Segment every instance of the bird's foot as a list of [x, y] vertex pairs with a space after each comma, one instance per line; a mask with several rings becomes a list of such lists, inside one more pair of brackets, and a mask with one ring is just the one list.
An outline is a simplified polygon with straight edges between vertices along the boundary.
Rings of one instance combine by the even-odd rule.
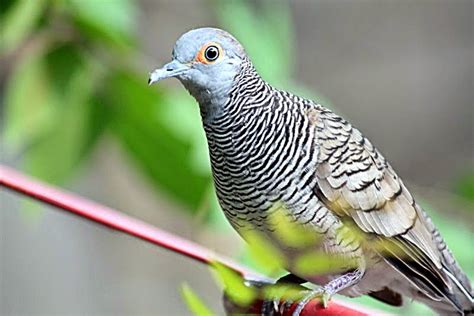
[[261, 311], [261, 315], [265, 316], [276, 315], [283, 315], [291, 309], [292, 305], [302, 299], [308, 290], [306, 287], [294, 285], [295, 284], [287, 284], [277, 283], [277, 284], [269, 286], [264, 290], [264, 296], [265, 298], [263, 302]]
[[299, 316], [309, 301], [315, 298], [320, 298], [322, 304], [324, 308], [327, 308], [328, 303], [332, 296], [342, 290], [358, 282], [362, 277], [365, 273], [360, 269], [356, 269], [351, 271], [347, 272], [340, 276], [332, 280], [324, 286], [308, 292], [307, 293], [302, 300], [300, 300], [292, 315], [295, 316]]
[[292, 274], [289, 274], [275, 281], [274, 283], [257, 281], [246, 280], [247, 285], [259, 288], [262, 292], [263, 300], [260, 313], [263, 316], [267, 316], [282, 315], [292, 307], [293, 303], [303, 298], [308, 289], [300, 284], [307, 282], [306, 281]]
[[333, 291], [328, 288], [324, 287], [322, 287], [312, 290], [308, 290], [304, 296], [298, 303], [295, 309], [292, 314], [292, 316], [300, 316], [301, 313], [307, 304], [312, 300], [316, 298], [319, 298], [324, 308], [327, 308], [329, 301], [334, 293]]
[[282, 304], [280, 299], [267, 299], [263, 301], [261, 311], [261, 316], [270, 316], [283, 315], [286, 310], [290, 308], [293, 302], [289, 301], [286, 301]]

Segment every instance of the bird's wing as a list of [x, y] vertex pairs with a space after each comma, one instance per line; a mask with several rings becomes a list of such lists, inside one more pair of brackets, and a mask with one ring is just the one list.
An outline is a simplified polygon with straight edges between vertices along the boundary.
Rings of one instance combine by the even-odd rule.
[[434, 299], [440, 299], [450, 294], [450, 284], [442, 270], [439, 252], [426, 225], [421, 210], [396, 173], [383, 157], [363, 135], [346, 121], [332, 112], [321, 107], [307, 111], [310, 120], [316, 129], [316, 146], [318, 150], [317, 185], [315, 189], [317, 195], [329, 209], [343, 219], [351, 219], [363, 232], [377, 236], [387, 245], [387, 252], [391, 253], [387, 261], [408, 278], [422, 291]]

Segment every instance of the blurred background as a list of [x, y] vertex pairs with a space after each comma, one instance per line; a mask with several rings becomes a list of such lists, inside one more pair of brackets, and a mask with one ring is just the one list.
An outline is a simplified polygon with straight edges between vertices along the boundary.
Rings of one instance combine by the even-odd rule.
[[[343, 115], [368, 136], [385, 155], [431, 215], [464, 269], [474, 278], [474, 84], [473, 1], [451, 0], [382, 1], [378, 0], [273, 1], [109, 0], [5, 0], [0, 2], [1, 56], [0, 91], [1, 124], [0, 139], [2, 163], [117, 209], [254, 266], [238, 236], [229, 227], [217, 205], [211, 181], [206, 144], [197, 105], [175, 79], [152, 87], [147, 86], [148, 73], [169, 59], [174, 42], [184, 31], [201, 26], [218, 26], [231, 32], [241, 41], [264, 78], [274, 85], [315, 99]], [[96, 315], [119, 314], [142, 315], [181, 315], [189, 313], [178, 291], [184, 281], [217, 313], [222, 314], [221, 292], [208, 268], [177, 255], [70, 216], [2, 190], [0, 194], [0, 315]], [[368, 298], [361, 298], [354, 301], [397, 314], [430, 314], [428, 310], [414, 303], [400, 309], [389, 308]]]

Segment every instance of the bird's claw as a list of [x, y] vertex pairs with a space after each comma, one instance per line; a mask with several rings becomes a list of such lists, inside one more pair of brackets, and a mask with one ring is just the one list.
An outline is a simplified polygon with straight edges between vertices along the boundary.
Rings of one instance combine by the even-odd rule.
[[323, 292], [321, 296], [321, 302], [324, 308], [327, 308], [328, 306], [328, 304], [332, 296], [328, 291], [323, 291]]
[[[264, 299], [262, 307], [261, 314], [265, 316], [276, 315], [284, 315], [284, 313], [290, 309], [294, 302], [304, 296], [296, 293], [306, 292], [307, 288], [298, 285], [288, 284], [275, 284], [270, 286], [266, 289], [271, 291], [268, 291], [263, 295], [267, 298]], [[292, 296], [288, 294], [293, 293]]]
[[[305, 290], [292, 313], [292, 316], [300, 316], [302, 312], [308, 303], [315, 298], [319, 298], [323, 307], [327, 308], [329, 302], [333, 294], [330, 290], [323, 287], [312, 290]], [[261, 311], [261, 315], [264, 316], [283, 315], [290, 310], [295, 301], [290, 300], [286, 298], [282, 303], [281, 299], [274, 299], [264, 300]]]
[[333, 294], [333, 293], [324, 287], [323, 287], [312, 290], [309, 290], [305, 296], [299, 301], [295, 309], [292, 314], [292, 316], [300, 316], [301, 313], [305, 307], [312, 299], [319, 298], [324, 308], [327, 308], [329, 302]]
[[283, 315], [286, 310], [290, 308], [293, 302], [291, 301], [286, 301], [282, 303], [279, 299], [267, 299], [269, 300], [264, 300], [262, 305], [261, 312], [261, 316], [270, 316]]

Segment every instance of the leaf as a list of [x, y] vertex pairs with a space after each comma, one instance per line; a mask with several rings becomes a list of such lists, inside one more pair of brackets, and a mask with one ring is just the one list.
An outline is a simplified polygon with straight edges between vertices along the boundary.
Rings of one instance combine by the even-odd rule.
[[474, 169], [473, 171], [467, 172], [465, 174], [458, 182], [456, 186], [456, 190], [462, 197], [471, 202], [474, 202]]
[[[60, 116], [46, 133], [39, 138], [25, 153], [24, 158], [24, 164], [29, 173], [50, 182], [61, 182], [71, 175], [72, 172], [84, 157], [85, 149], [85, 144], [90, 143], [91, 139], [88, 139], [91, 135], [88, 129], [90, 126], [90, 115], [94, 112], [90, 109], [93, 105], [91, 96], [94, 90], [95, 75], [93, 66], [84, 59], [74, 67], [69, 68], [72, 72], [66, 79], [66, 83], [62, 83], [54, 86], [59, 106], [58, 112]], [[75, 54], [73, 51], [65, 50], [64, 54]], [[52, 56], [61, 56], [52, 54]], [[50, 70], [53, 72], [54, 67]]]
[[184, 90], [180, 89], [176, 91], [168, 91], [162, 95], [162, 99], [160, 103], [160, 115], [159, 120], [176, 136], [185, 142], [189, 142], [191, 146], [190, 151], [190, 163], [194, 171], [205, 176], [210, 176], [210, 172], [211, 168], [209, 159], [208, 148], [200, 116], [199, 107], [196, 101], [187, 93]]
[[127, 48], [131, 45], [134, 32], [136, 27], [135, 23], [137, 15], [137, 9], [133, 1], [125, 0], [103, 1], [89, 0], [67, 0], [68, 7], [70, 12], [74, 18], [77, 25], [83, 32], [92, 38], [104, 44], [113, 44], [122, 48]]
[[[163, 122], [162, 104], [164, 91], [158, 92], [154, 89], [147, 86], [145, 78], [139, 78], [134, 74], [120, 71], [112, 74], [105, 81], [106, 88], [104, 100], [112, 111], [111, 126], [113, 131], [129, 154], [133, 157], [136, 163], [153, 182], [157, 188], [164, 190], [180, 201], [184, 203], [194, 212], [198, 209], [205, 195], [211, 179], [209, 174], [200, 174], [193, 169], [190, 162], [193, 145], [191, 141], [182, 139], [169, 124]], [[177, 121], [181, 117], [175, 117], [172, 121]]]
[[282, 203], [276, 202], [268, 212], [269, 213], [268, 220], [269, 224], [275, 229], [274, 233], [282, 244], [295, 248], [304, 248], [313, 245], [317, 247], [320, 240], [319, 239], [315, 231], [309, 227], [297, 222], [291, 220], [289, 211]]
[[206, 316], [215, 315], [201, 300], [187, 284], [183, 284], [181, 287], [181, 294], [188, 308], [194, 316]]
[[244, 238], [247, 242], [250, 254], [253, 260], [264, 270], [266, 274], [271, 275], [278, 273], [282, 268], [286, 266], [286, 259], [282, 253], [263, 235], [251, 229], [247, 229], [242, 234]]
[[8, 151], [17, 152], [23, 147], [35, 141], [41, 135], [53, 125], [56, 118], [56, 109], [59, 101], [54, 93], [53, 87], [49, 77], [46, 63], [43, 55], [36, 55], [29, 59], [23, 60], [17, 67], [7, 83], [5, 95], [5, 118], [4, 135], [6, 144]]
[[333, 272], [340, 272], [342, 268], [346, 268], [350, 265], [344, 257], [333, 254], [324, 253], [319, 251], [314, 251], [306, 253], [300, 255], [295, 259], [294, 266], [294, 270], [296, 274], [301, 275], [320, 275], [327, 274]]
[[109, 111], [103, 104], [101, 99], [97, 96], [93, 95], [89, 101], [87, 102], [85, 111], [86, 121], [84, 127], [84, 136], [82, 144], [79, 154], [82, 160], [87, 157], [90, 153], [96, 144], [100, 137], [104, 132], [109, 123], [110, 119], [110, 115]]
[[2, 30], [2, 34], [0, 50], [2, 53], [6, 54], [14, 50], [31, 32], [39, 20], [46, 6], [47, 2], [46, 0], [17, 0], [9, 10], [0, 25]]
[[[67, 43], [65, 44], [57, 45], [45, 55], [45, 62], [48, 73], [48, 79], [54, 87], [56, 93], [57, 93], [62, 97], [66, 97], [70, 92], [69, 88], [72, 78], [79, 72], [83, 70], [86, 65], [86, 60], [79, 47], [71, 43]], [[62, 104], [63, 108], [68, 105]], [[87, 62], [90, 62], [89, 58]]]
[[[97, 71], [97, 67], [87, 66], [84, 58], [75, 47], [69, 44], [58, 46], [46, 54], [35, 55], [30, 59], [25, 59], [18, 67], [9, 81], [6, 90], [6, 121], [4, 135], [8, 151], [16, 154], [22, 150], [26, 150], [25, 157], [29, 154], [28, 147], [35, 152], [43, 141], [56, 132], [64, 117], [63, 111], [67, 111], [76, 102], [87, 102], [94, 89], [90, 82], [85, 82], [72, 96], [71, 83], [79, 72], [89, 72], [87, 80], [91, 80]], [[100, 106], [94, 108], [86, 105], [83, 114], [89, 117], [83, 124], [89, 124], [82, 129], [86, 135], [86, 146], [92, 146], [94, 138], [98, 137], [106, 121], [102, 112], [104, 108]], [[81, 152], [86, 153], [90, 147], [82, 147]], [[92, 62], [87, 58], [87, 63]]]
[[4, 0], [0, 2], [0, 18], [3, 20], [5, 16], [9, 14], [9, 9], [15, 5], [17, 1], [13, 0]]
[[[100, 94], [102, 78], [108, 70], [98, 61], [85, 52], [79, 47], [71, 43], [68, 43], [58, 46], [46, 55], [46, 60], [50, 81], [54, 84], [54, 88], [57, 93], [65, 102], [61, 102], [60, 107], [64, 109], [70, 104], [66, 103], [72, 101], [68, 98], [78, 98], [86, 101], [85, 110], [86, 118], [84, 131], [87, 136], [84, 137], [85, 141], [83, 151], [87, 152], [90, 146], [92, 146], [98, 136], [100, 135], [108, 121], [108, 111], [101, 100], [102, 96]], [[83, 86], [74, 91], [74, 95], [72, 95], [71, 84], [76, 75], [81, 72], [84, 72], [83, 76], [87, 76], [90, 80], [89, 82], [83, 82]]]
[[213, 262], [211, 265], [215, 270], [219, 279], [224, 286], [224, 290], [226, 294], [232, 301], [241, 306], [248, 306], [254, 302], [258, 295], [258, 292], [255, 288], [245, 285], [243, 277], [235, 271], [231, 269], [223, 264], [218, 262]]
[[263, 287], [263, 294], [266, 299], [272, 300], [276, 299], [284, 301], [297, 301], [303, 298], [307, 293], [305, 290], [308, 290], [302, 286], [295, 284], [271, 284]]

